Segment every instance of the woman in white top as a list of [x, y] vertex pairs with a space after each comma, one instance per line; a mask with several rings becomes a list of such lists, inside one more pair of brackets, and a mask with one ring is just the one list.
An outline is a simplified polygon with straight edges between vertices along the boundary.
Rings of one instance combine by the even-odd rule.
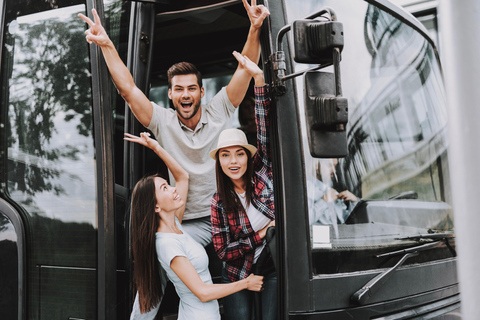
[[262, 291], [263, 277], [252, 275], [243, 280], [227, 284], [213, 284], [208, 268], [208, 257], [203, 247], [191, 238], [181, 227], [188, 189], [188, 173], [147, 133], [143, 133], [138, 137], [125, 133], [125, 140], [138, 143], [152, 149], [165, 163], [176, 181], [176, 187], [170, 186], [166, 180], [156, 175], [144, 177], [136, 184], [132, 196], [132, 241], [134, 260], [134, 279], [138, 292], [140, 309], [143, 314], [160, 302], [162, 296], [161, 283], [158, 260], [172, 282], [180, 298], [178, 319], [220, 319], [217, 299], [221, 298], [244, 289], [255, 291]]

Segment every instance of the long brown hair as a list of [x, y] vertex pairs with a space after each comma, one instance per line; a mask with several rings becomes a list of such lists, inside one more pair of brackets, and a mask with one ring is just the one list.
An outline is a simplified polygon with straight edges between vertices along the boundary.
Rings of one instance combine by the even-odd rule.
[[[215, 164], [216, 173], [217, 191], [226, 211], [229, 212], [233, 211], [237, 212], [243, 209], [242, 205], [234, 189], [233, 181], [226, 175], [222, 169], [219, 158], [219, 151], [217, 151], [216, 158], [216, 166]], [[253, 174], [253, 162], [251, 153], [247, 148], [243, 148], [248, 156], [247, 169], [242, 178], [244, 182], [246, 189], [245, 193], [246, 195], [246, 205], [249, 206], [251, 201], [252, 183], [251, 179]]]
[[156, 253], [155, 242], [155, 235], [159, 225], [160, 219], [159, 215], [155, 211], [155, 207], [157, 203], [155, 193], [155, 187], [154, 178], [159, 175], [152, 175], [143, 178], [137, 182], [132, 195], [132, 212], [131, 216], [132, 222], [132, 244], [134, 263], [134, 281], [139, 297], [140, 312], [144, 313], [150, 310], [160, 302], [162, 295], [160, 272], [159, 264]]

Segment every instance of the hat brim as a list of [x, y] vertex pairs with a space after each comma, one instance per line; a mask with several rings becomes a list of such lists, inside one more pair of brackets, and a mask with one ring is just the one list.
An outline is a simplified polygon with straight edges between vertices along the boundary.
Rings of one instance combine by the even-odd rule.
[[248, 144], [234, 143], [228, 143], [230, 144], [223, 145], [214, 149], [213, 150], [209, 152], [209, 155], [212, 159], [216, 160], [216, 155], [219, 150], [225, 148], [233, 146], [240, 146], [250, 151], [252, 157], [257, 152], [257, 148], [252, 145]]

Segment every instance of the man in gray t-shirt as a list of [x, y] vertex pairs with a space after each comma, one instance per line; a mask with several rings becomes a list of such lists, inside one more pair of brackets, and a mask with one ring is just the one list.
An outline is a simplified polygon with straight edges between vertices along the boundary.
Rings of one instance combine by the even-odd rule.
[[[215, 148], [221, 131], [230, 127], [231, 117], [235, 110], [234, 105], [230, 102], [227, 92], [228, 88], [224, 87], [207, 105], [199, 106], [198, 114], [200, 118], [193, 129], [180, 120], [182, 116], [179, 110], [165, 109], [154, 104], [152, 119], [148, 127], [153, 133], [159, 142], [180, 164], [189, 174], [189, 188], [185, 213], [182, 224], [184, 229], [198, 242], [204, 246], [211, 242], [210, 209], [210, 200], [216, 189], [215, 173], [214, 171], [215, 161], [209, 157], [208, 152]], [[182, 90], [180, 99], [183, 110], [193, 108], [192, 98]], [[174, 76], [172, 80], [172, 91], [175, 92], [182, 85], [178, 80], [183, 80], [182, 76]], [[187, 66], [194, 67], [189, 64], [182, 63], [176, 65], [169, 70], [169, 78], [171, 69], [180, 65], [186, 68]], [[196, 81], [196, 77], [192, 75], [187, 75], [192, 81]], [[170, 182], [174, 183], [173, 178], [170, 174]]]

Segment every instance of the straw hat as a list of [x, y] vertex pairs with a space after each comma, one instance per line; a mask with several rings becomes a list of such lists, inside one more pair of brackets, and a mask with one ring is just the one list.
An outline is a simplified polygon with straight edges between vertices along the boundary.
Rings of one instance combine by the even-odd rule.
[[217, 146], [218, 147], [208, 153], [210, 157], [215, 160], [217, 151], [220, 149], [233, 146], [239, 146], [243, 147], [248, 150], [249, 150], [252, 156], [257, 152], [257, 148], [252, 145], [248, 143], [245, 133], [241, 130], [237, 129], [226, 129], [221, 132], [218, 141]]

